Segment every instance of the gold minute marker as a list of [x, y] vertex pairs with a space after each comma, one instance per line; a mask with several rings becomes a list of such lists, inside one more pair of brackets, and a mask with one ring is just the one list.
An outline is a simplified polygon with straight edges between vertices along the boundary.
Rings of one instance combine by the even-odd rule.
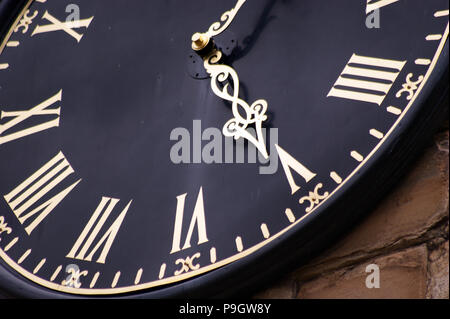
[[18, 261], [18, 264], [20, 264], [28, 257], [31, 252], [31, 249], [28, 249], [20, 258]]
[[59, 265], [54, 272], [50, 279], [51, 283], [52, 282], [55, 280], [62, 268], [62, 265]]
[[388, 112], [395, 115], [400, 115], [402, 112], [402, 110], [394, 106], [388, 106], [387, 109]]
[[45, 264], [46, 260], [44, 257], [35, 268], [34, 267], [33, 274], [35, 274], [41, 269], [44, 264]]
[[18, 237], [14, 237], [16, 238], [12, 239], [10, 243], [6, 246], [5, 245], [4, 251], [7, 252], [9, 250], [18, 242], [19, 238]]
[[19, 41], [10, 41], [6, 43], [6, 46], [9, 47], [17, 47], [21, 44], [20, 43]]
[[95, 285], [100, 275], [100, 272], [96, 272], [93, 277], [89, 286], [91, 288], [93, 288]]
[[296, 219], [294, 214], [292, 210], [290, 208], [286, 208], [285, 210], [285, 214], [290, 222], [290, 223], [294, 223]]
[[134, 283], [136, 285], [138, 285], [140, 282], [143, 272], [143, 268], [140, 268], [137, 272], [136, 277]]
[[113, 281], [111, 285], [112, 288], [115, 288], [117, 284], [120, 277], [121, 273], [119, 270], [115, 275]]
[[217, 260], [216, 248], [214, 247], [213, 246], [210, 250], [210, 260], [212, 264], [216, 262]]
[[361, 154], [356, 151], [352, 151], [350, 155], [352, 155], [350, 156], [356, 160], [356, 161], [361, 162], [365, 159], [364, 158]]
[[416, 65], [424, 65], [426, 66], [431, 64], [431, 60], [430, 59], [422, 58], [418, 58], [420, 59], [416, 59], [415, 62]]
[[264, 224], [261, 224], [260, 228], [264, 238], [266, 239], [270, 237], [270, 233], [268, 229], [267, 224], [263, 223]]
[[428, 41], [437, 41], [441, 39], [442, 37], [442, 35], [440, 34], [432, 34], [428, 35], [425, 39]]
[[369, 132], [371, 136], [372, 136], [378, 139], [382, 139], [384, 136], [385, 135], [381, 132], [375, 129], [371, 129]]
[[337, 183], [335, 184], [341, 184], [343, 180], [342, 179], [337, 173], [338, 172], [333, 171], [330, 173], [330, 177]]
[[237, 236], [235, 240], [236, 248], [238, 252], [242, 252], [243, 248], [242, 238], [239, 236]]
[[159, 280], [160, 279], [164, 278], [165, 275], [166, 265], [167, 264], [163, 263], [160, 268], [159, 276]]

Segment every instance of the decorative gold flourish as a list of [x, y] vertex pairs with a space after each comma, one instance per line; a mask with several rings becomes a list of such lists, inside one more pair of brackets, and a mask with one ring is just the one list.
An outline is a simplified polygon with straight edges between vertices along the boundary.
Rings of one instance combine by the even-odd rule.
[[413, 73], [409, 73], [406, 79], [406, 83], [402, 85], [403, 87], [404, 88], [397, 92], [396, 97], [400, 98], [404, 92], [408, 93], [407, 100], [411, 100], [414, 96], [414, 92], [418, 89], [418, 85], [423, 81], [424, 77], [422, 75], [418, 77], [417, 81], [412, 81]]
[[302, 204], [306, 201], [310, 201], [310, 206], [304, 211], [309, 212], [314, 208], [314, 207], [320, 203], [320, 201], [328, 197], [330, 192], [326, 192], [322, 195], [319, 194], [319, 189], [323, 188], [323, 183], [318, 183], [320, 184], [317, 184], [314, 190], [314, 192], [309, 192], [309, 196], [305, 196], [303, 197], [299, 200], [300, 204]]
[[[12, 228], [10, 227], [8, 227], [8, 225], [5, 221], [5, 220], [4, 216], [0, 216], [0, 235], [5, 232], [8, 234], [10, 234], [12, 232]], [[1, 237], [0, 240], [1, 242]]]
[[176, 276], [181, 274], [185, 272], [189, 272], [191, 270], [196, 270], [200, 268], [200, 265], [198, 264], [194, 265], [194, 260], [200, 257], [201, 255], [199, 252], [197, 253], [191, 257], [188, 257], [184, 259], [181, 258], [176, 260], [175, 264], [180, 264], [182, 268], [176, 271], [175, 271], [174, 275]]
[[88, 272], [89, 271], [80, 271], [79, 267], [75, 264], [71, 264], [66, 267], [66, 272], [69, 274], [66, 279], [62, 281], [62, 285], [67, 287], [80, 288], [81, 286], [80, 277], [83, 276], [87, 276]]
[[238, 0], [236, 6], [232, 9], [224, 13], [221, 17], [221, 22], [216, 22], [212, 24], [206, 33], [207, 36], [211, 38], [211, 37], [216, 36], [221, 33], [226, 29], [227, 29], [234, 19], [236, 15], [242, 6], [246, 1], [247, 0]]
[[[220, 60], [222, 56], [221, 50], [213, 50], [213, 52], [204, 58], [204, 66], [206, 70], [211, 77], [211, 86], [214, 93], [219, 97], [225, 100], [232, 102], [232, 112], [234, 117], [225, 124], [223, 130], [223, 134], [229, 137], [233, 137], [237, 140], [242, 137], [246, 139], [257, 147], [261, 154], [267, 159], [268, 155], [262, 131], [262, 122], [267, 119], [266, 113], [268, 106], [267, 101], [262, 99], [256, 101], [251, 105], [239, 98], [239, 78], [235, 70], [229, 66], [221, 64], [217, 64]], [[256, 132], [256, 138], [246, 130], [248, 126], [254, 124]], [[230, 94], [230, 78], [233, 86]], [[222, 88], [218, 87], [218, 83], [223, 84]]]
[[[250, 105], [239, 98], [239, 79], [235, 70], [228, 65], [218, 64], [222, 57], [222, 51], [214, 49], [210, 53], [203, 58], [204, 62], [204, 66], [211, 78], [211, 86], [214, 93], [219, 97], [225, 100], [232, 102], [232, 110], [234, 117], [225, 124], [223, 130], [223, 134], [229, 137], [233, 137], [237, 140], [242, 137], [246, 139], [255, 146], [264, 157], [268, 160], [268, 154], [262, 132], [262, 122], [267, 119], [266, 113], [268, 106], [267, 101], [262, 99], [256, 101]], [[201, 51], [207, 46], [211, 38], [218, 35], [227, 29], [246, 0], [238, 0], [236, 6], [232, 9], [224, 13], [221, 17], [221, 22], [214, 22], [206, 33], [195, 33], [192, 38], [192, 48], [196, 51]], [[254, 124], [256, 132], [256, 138], [247, 130], [248, 126]], [[232, 82], [232, 88], [230, 93], [230, 85]], [[219, 84], [223, 85], [219, 89]]]
[[203, 33], [198, 33], [200, 32], [195, 33], [192, 37], [192, 47], [194, 51], [200, 51], [204, 49], [209, 43], [211, 38], [218, 35], [227, 29], [234, 19], [236, 15], [242, 6], [247, 0], [238, 0], [236, 6], [232, 9], [224, 13], [221, 17], [221, 22], [214, 22], [210, 27], [207, 32]]
[[27, 10], [23, 16], [19, 23], [15, 29], [14, 32], [18, 32], [20, 28], [24, 28], [22, 30], [23, 35], [24, 34], [28, 31], [29, 27], [29, 26], [32, 22], [33, 19], [38, 15], [38, 11], [36, 9], [31, 17], [30, 15], [29, 17], [30, 10]]

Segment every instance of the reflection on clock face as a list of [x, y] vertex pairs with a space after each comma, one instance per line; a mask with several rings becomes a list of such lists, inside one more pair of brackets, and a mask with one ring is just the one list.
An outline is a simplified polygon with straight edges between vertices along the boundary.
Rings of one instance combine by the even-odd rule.
[[239, 74], [240, 83], [229, 83], [227, 90], [249, 104], [260, 99], [267, 101], [267, 118], [263, 123], [263, 141], [269, 156], [268, 162], [257, 147], [244, 138], [236, 139], [222, 134], [222, 128], [232, 117], [233, 104], [213, 94], [210, 76], [201, 77], [203, 62], [190, 47], [193, 32], [204, 30], [237, 3], [233, 1], [170, 1], [162, 0], [144, 1], [40, 0], [29, 2], [3, 41], [0, 59], [0, 255], [3, 265], [19, 277], [51, 290], [79, 295], [105, 295], [154, 290], [184, 282], [244, 260], [267, 245], [294, 231], [326, 206], [327, 201], [339, 196], [380, 151], [415, 106], [415, 102], [433, 71], [448, 36], [448, 1], [392, 0], [322, 2], [316, 1], [246, 1], [225, 33], [216, 37], [218, 46], [223, 38], [232, 39], [230, 46], [223, 45], [223, 64], [230, 66]]

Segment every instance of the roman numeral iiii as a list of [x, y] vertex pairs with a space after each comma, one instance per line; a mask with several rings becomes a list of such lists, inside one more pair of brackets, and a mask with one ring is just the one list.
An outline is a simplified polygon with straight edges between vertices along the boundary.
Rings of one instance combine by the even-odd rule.
[[335, 97], [373, 103], [381, 105], [385, 98], [407, 61], [400, 61], [361, 56], [353, 54], [339, 77], [328, 94], [328, 97]]
[[[24, 230], [29, 234], [45, 219], [66, 196], [77, 186], [81, 179], [51, 197], [51, 193], [71, 175], [75, 172], [61, 151], [57, 155], [8, 194], [4, 196], [6, 201], [22, 225], [26, 225]], [[38, 204], [43, 201], [45, 203]]]

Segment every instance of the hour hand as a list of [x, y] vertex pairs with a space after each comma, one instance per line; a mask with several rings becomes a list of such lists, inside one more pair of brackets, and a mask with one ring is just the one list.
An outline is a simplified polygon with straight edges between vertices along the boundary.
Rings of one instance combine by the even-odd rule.
[[[192, 47], [203, 59], [205, 68], [211, 78], [211, 86], [214, 93], [219, 97], [232, 103], [233, 118], [226, 123], [223, 129], [223, 135], [237, 139], [242, 138], [246, 139], [255, 146], [266, 159], [268, 159], [268, 154], [262, 129], [262, 124], [267, 118], [266, 112], [268, 107], [267, 101], [262, 99], [256, 101], [251, 105], [239, 98], [239, 88], [240, 84], [238, 74], [232, 67], [219, 63], [222, 57], [222, 52], [213, 45], [208, 46], [212, 37], [222, 33], [232, 22], [237, 13], [246, 0], [239, 0], [234, 8], [224, 13], [221, 18], [221, 22], [214, 22], [206, 33], [195, 33], [192, 38]], [[255, 127], [256, 137], [248, 132], [247, 129], [251, 125]]]
[[[256, 101], [251, 105], [239, 97], [239, 90], [240, 84], [238, 74], [232, 67], [218, 63], [221, 59], [222, 55], [222, 51], [214, 49], [210, 54], [204, 57], [204, 66], [211, 78], [211, 87], [214, 93], [219, 97], [232, 103], [232, 111], [234, 117], [225, 124], [222, 131], [225, 136], [233, 137], [237, 140], [242, 137], [254, 145], [264, 157], [265, 159], [269, 159], [262, 128], [262, 123], [267, 120], [267, 115], [268, 103], [265, 99], [260, 99]], [[252, 135], [247, 129], [251, 125], [255, 127], [256, 136]]]
[[215, 22], [209, 27], [208, 31], [202, 33], [196, 32], [192, 37], [192, 47], [195, 51], [199, 51], [205, 48], [208, 44], [211, 38], [220, 34], [229, 27], [232, 22], [240, 9], [247, 0], [238, 0], [236, 6], [232, 9], [224, 13], [221, 17], [220, 22]]

